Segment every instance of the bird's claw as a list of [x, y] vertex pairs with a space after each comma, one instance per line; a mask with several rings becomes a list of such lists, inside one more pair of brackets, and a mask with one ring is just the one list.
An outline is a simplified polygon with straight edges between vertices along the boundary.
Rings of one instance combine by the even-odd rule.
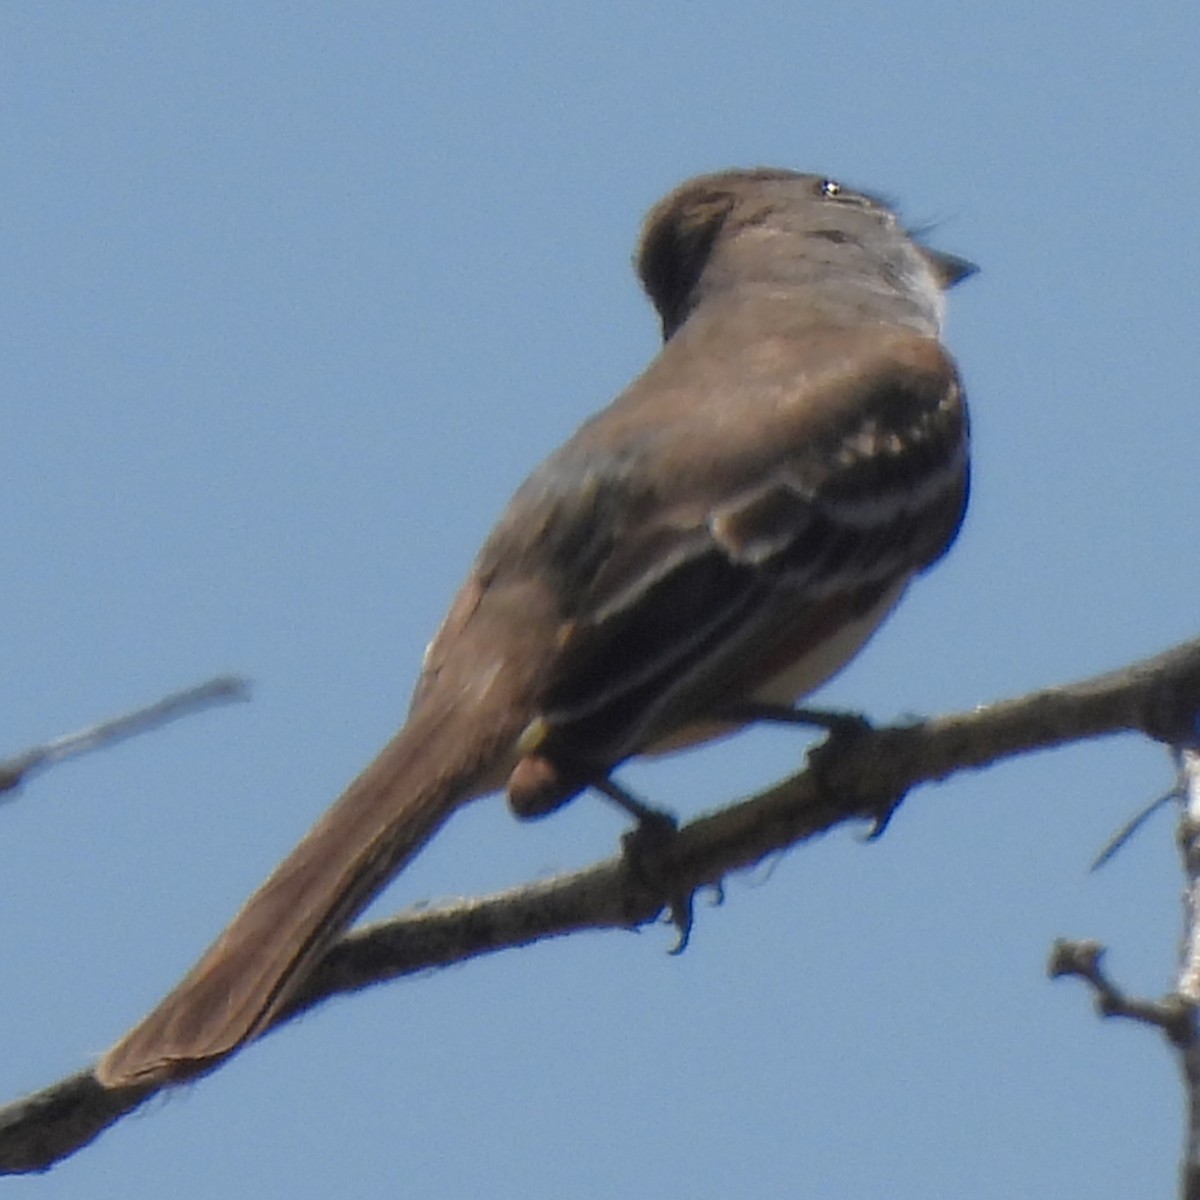
[[694, 921], [693, 891], [689, 888], [681, 888], [673, 883], [667, 858], [678, 832], [678, 823], [673, 814], [646, 804], [609, 778], [595, 784], [600, 792], [635, 818], [637, 826], [622, 836], [622, 852], [629, 869], [641, 884], [659, 895], [664, 895], [668, 918], [677, 931], [679, 939], [669, 952], [673, 955], [681, 954], [688, 945]]
[[871, 731], [872, 725], [862, 714], [839, 710], [829, 710], [754, 702], [744, 702], [730, 708], [727, 714], [730, 718], [743, 721], [808, 726], [826, 731], [831, 738], [852, 736]]

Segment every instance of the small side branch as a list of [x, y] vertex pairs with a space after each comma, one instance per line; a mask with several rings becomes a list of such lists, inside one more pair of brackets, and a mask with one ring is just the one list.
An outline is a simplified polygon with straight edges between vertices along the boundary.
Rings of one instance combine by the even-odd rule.
[[6, 760], [0, 760], [0, 794], [14, 791], [34, 773], [64, 760], [106, 747], [208, 708], [249, 699], [249, 687], [245, 680], [232, 676], [220, 676], [201, 684], [167, 696], [156, 702], [34, 747]]
[[1053, 945], [1047, 967], [1047, 974], [1052, 978], [1072, 976], [1084, 980], [1093, 990], [1097, 1011], [1101, 1016], [1123, 1018], [1160, 1029], [1176, 1047], [1186, 1046], [1194, 1039], [1193, 1008], [1180, 994], [1172, 993], [1160, 1000], [1129, 997], [1112, 981], [1101, 966], [1105, 948], [1097, 941], [1057, 939]]

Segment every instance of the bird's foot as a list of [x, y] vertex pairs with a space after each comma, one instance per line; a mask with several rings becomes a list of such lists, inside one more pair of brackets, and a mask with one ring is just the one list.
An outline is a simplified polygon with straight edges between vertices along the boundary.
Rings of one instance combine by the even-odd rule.
[[[809, 750], [806, 757], [808, 768], [823, 785], [835, 789], [839, 789], [839, 770], [843, 764], [853, 763], [854, 757], [862, 752], [862, 740], [877, 731], [862, 714], [801, 709], [784, 709], [783, 712], [799, 714], [789, 723], [816, 725], [827, 730], [826, 738]], [[903, 800], [905, 793], [901, 792], [872, 803], [863, 815], [872, 822], [863, 840], [873, 842], [882, 837]]]
[[[808, 752], [807, 759], [810, 770], [827, 779], [835, 779], [838, 765], [846, 756], [857, 752], [859, 739], [874, 732], [874, 726], [862, 714], [836, 710], [826, 710], [751, 702], [743, 702], [729, 711], [737, 720], [807, 726], [826, 730], [827, 737]], [[863, 840], [870, 842], [882, 837], [904, 798], [901, 794], [878, 805], [870, 815], [871, 825]]]
[[872, 726], [868, 719], [861, 714], [839, 710], [828, 710], [749, 701], [745, 701], [731, 707], [727, 712], [730, 717], [738, 721], [798, 725], [821, 729], [829, 734], [830, 739], [852, 737], [872, 730]]
[[669, 854], [678, 833], [678, 823], [673, 814], [647, 804], [610, 777], [606, 777], [593, 783], [597, 791], [635, 819], [637, 826], [622, 837], [622, 853], [628, 867], [640, 883], [666, 898], [667, 915], [678, 932], [678, 940], [670, 953], [678, 955], [687, 947], [693, 923], [693, 891], [689, 888], [681, 887], [673, 881]]

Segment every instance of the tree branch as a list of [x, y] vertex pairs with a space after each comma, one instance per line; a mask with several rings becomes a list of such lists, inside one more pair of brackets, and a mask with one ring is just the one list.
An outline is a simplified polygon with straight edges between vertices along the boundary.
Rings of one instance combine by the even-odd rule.
[[1095, 995], [1097, 1011], [1103, 1016], [1122, 1017], [1160, 1029], [1177, 1054], [1187, 1102], [1187, 1125], [1180, 1177], [1180, 1196], [1185, 1200], [1200, 1200], [1200, 1030], [1196, 1021], [1200, 1003], [1200, 748], [1200, 739], [1194, 729], [1189, 741], [1175, 747], [1178, 776], [1176, 786], [1167, 798], [1181, 802], [1177, 836], [1186, 882], [1183, 909], [1183, 932], [1175, 989], [1157, 1001], [1127, 996], [1108, 976], [1100, 964], [1105, 950], [1098, 942], [1058, 939], [1052, 948], [1048, 969], [1050, 977], [1075, 976], [1086, 981]]
[[[1196, 713], [1200, 710], [1200, 639], [1120, 671], [956, 714], [881, 729], [847, 722], [809, 753], [805, 769], [766, 791], [686, 824], [664, 849], [652, 873], [633, 869], [620, 856], [575, 872], [489, 896], [401, 914], [391, 920], [348, 934], [331, 948], [292, 1005], [280, 1014], [272, 1029], [333, 996], [420, 971], [586, 929], [634, 928], [652, 921], [678, 896], [708, 886], [719, 888], [727, 875], [851, 820], [868, 818], [881, 827], [912, 787], [1024, 753], [1104, 735], [1133, 731], [1176, 746], [1195, 740]], [[148, 1086], [105, 1092], [86, 1071], [0, 1110], [0, 1174], [40, 1171], [83, 1146], [154, 1093]]]
[[1129, 996], [1112, 980], [1101, 964], [1106, 949], [1101, 943], [1091, 940], [1075, 940], [1059, 938], [1053, 944], [1046, 972], [1051, 978], [1076, 977], [1085, 981], [1094, 993], [1097, 1012], [1103, 1017], [1118, 1017], [1159, 1029], [1178, 1048], [1184, 1047], [1193, 1037], [1191, 1006], [1177, 993], [1170, 993], [1159, 1001]]
[[1183, 1200], [1200, 1200], [1200, 1034], [1197, 1027], [1197, 1013], [1200, 1002], [1200, 748], [1200, 736], [1178, 751], [1179, 785], [1183, 802], [1178, 835], [1178, 841], [1187, 883], [1184, 898], [1184, 934], [1181, 945], [1177, 987], [1178, 1002], [1187, 1012], [1187, 1037], [1177, 1042], [1187, 1102], [1187, 1126], [1180, 1181]]
[[232, 676], [220, 676], [201, 684], [167, 696], [154, 703], [34, 747], [6, 760], [0, 760], [0, 794], [15, 791], [33, 773], [60, 762], [152, 730], [172, 721], [213, 706], [242, 701], [250, 698], [246, 680]]

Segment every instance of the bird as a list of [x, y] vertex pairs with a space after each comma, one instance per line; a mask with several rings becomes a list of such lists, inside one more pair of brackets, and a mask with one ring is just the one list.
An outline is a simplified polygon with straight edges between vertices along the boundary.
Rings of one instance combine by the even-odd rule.
[[518, 817], [541, 817], [609, 777], [627, 759], [681, 749], [738, 730], [744, 705], [792, 705], [842, 669], [894, 608], [911, 581], [942, 557], [961, 529], [969, 492], [969, 419], [959, 369], [941, 340], [946, 291], [977, 269], [965, 259], [927, 247], [885, 199], [819, 174], [759, 166], [704, 174], [679, 185], [647, 213], [635, 254], [636, 272], [661, 321], [663, 345], [644, 371], [609, 406], [590, 418], [520, 486], [485, 543], [428, 648], [404, 725], [251, 898], [173, 991], [99, 1060], [94, 1075], [105, 1088], [174, 1084], [207, 1072], [266, 1030], [338, 936], [460, 806], [501, 789]]

